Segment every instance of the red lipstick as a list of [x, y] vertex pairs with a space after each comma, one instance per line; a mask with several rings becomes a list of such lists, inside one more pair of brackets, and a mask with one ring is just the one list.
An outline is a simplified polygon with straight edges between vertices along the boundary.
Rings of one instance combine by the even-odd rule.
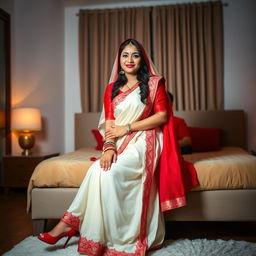
[[128, 68], [132, 68], [136, 65], [132, 64], [126, 64], [126, 67]]

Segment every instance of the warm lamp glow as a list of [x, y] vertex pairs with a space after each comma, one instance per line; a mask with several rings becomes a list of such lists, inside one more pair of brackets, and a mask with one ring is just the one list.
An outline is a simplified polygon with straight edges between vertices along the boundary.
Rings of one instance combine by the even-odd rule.
[[12, 110], [11, 121], [11, 129], [20, 131], [19, 138], [19, 143], [20, 147], [24, 150], [22, 153], [24, 155], [28, 155], [32, 154], [31, 149], [34, 146], [35, 142], [35, 137], [33, 136], [33, 132], [41, 130], [41, 113], [39, 109], [33, 108], [17, 108]]
[[11, 129], [14, 130], [33, 131], [37, 131], [41, 130], [41, 112], [39, 109], [33, 108], [17, 108], [12, 110], [12, 116]]

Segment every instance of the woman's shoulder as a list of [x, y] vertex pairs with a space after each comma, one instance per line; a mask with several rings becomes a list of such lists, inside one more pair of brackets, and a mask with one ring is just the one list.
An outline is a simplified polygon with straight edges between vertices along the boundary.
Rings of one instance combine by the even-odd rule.
[[114, 86], [115, 82], [112, 82], [108, 84], [105, 89], [106, 91], [111, 90], [112, 90], [113, 86]]
[[108, 84], [107, 87], [113, 87], [113, 86], [115, 83], [116, 82], [112, 82]]
[[165, 80], [163, 76], [157, 75], [151, 75], [149, 79], [150, 80], [160, 81], [161, 80]]
[[149, 82], [154, 83], [160, 85], [160, 84], [164, 84], [165, 82], [165, 78], [163, 76], [154, 75], [150, 76], [149, 81]]

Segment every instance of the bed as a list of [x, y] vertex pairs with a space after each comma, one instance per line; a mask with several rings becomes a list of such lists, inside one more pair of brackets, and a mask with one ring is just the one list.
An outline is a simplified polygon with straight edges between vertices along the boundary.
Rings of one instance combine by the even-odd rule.
[[[242, 110], [226, 110], [224, 111], [176, 111], [174, 115], [184, 118], [189, 126], [207, 128], [219, 128], [223, 130], [221, 140], [221, 149], [217, 151], [198, 153], [194, 153], [190, 155], [186, 155], [185, 159], [194, 163], [196, 168], [198, 177], [201, 185], [193, 189], [187, 196], [187, 206], [173, 210], [165, 214], [166, 221], [248, 221], [252, 222], [256, 221], [256, 206], [255, 202], [256, 194], [256, 157], [246, 152], [246, 124], [245, 115]], [[71, 152], [60, 157], [52, 158], [41, 163], [35, 170], [30, 180], [28, 191], [28, 209], [31, 208], [33, 224], [33, 235], [36, 235], [44, 231], [47, 219], [59, 219], [69, 206], [77, 192], [79, 185], [91, 163], [92, 157], [96, 158], [100, 156], [101, 152], [95, 149], [96, 143], [91, 131], [96, 128], [99, 118], [100, 113], [81, 113], [75, 115], [75, 152]], [[59, 162], [63, 170], [57, 171]], [[206, 175], [205, 170], [209, 171]]]

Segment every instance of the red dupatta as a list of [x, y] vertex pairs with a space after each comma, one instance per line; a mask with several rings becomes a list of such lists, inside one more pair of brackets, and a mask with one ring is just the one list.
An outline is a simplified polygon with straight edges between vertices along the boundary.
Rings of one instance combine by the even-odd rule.
[[185, 195], [195, 186], [198, 185], [198, 181], [196, 171], [193, 164], [184, 160], [183, 156], [181, 155], [179, 145], [178, 145], [175, 133], [172, 106], [171, 102], [169, 100], [169, 116], [168, 121], [163, 127], [163, 147], [159, 163], [159, 194], [160, 200], [161, 210], [164, 211], [170, 210], [181, 207], [186, 205], [186, 199]]

